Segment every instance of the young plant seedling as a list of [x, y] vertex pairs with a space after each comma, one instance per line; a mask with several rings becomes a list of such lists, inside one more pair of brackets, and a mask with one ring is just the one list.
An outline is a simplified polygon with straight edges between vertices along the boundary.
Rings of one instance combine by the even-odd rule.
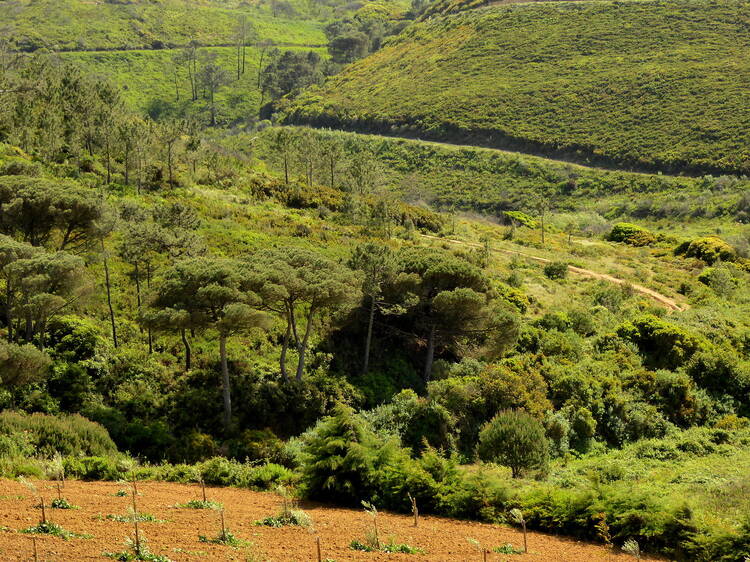
[[417, 505], [416, 500], [410, 493], [408, 493], [408, 497], [411, 503], [412, 512], [414, 517], [414, 528], [418, 527], [419, 518], [419, 514]]
[[378, 514], [377, 508], [371, 503], [363, 500], [362, 504], [366, 513], [370, 516], [372, 520], [373, 528], [370, 533], [372, 536], [367, 539], [375, 549], [379, 550], [381, 549], [381, 545], [379, 537], [378, 522], [377, 520]]
[[638, 560], [642, 559], [641, 558], [641, 553], [640, 548], [638, 543], [635, 539], [631, 538], [625, 541], [622, 547], [623, 551], [629, 554]]
[[528, 553], [527, 542], [527, 537], [526, 522], [523, 514], [520, 509], [515, 508], [510, 511], [511, 517], [515, 523], [522, 525], [524, 544], [524, 553]]

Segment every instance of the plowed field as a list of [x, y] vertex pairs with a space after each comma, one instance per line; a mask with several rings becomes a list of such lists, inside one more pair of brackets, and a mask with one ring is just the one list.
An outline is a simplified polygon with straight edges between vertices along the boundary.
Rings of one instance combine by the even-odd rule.
[[[320, 537], [323, 560], [348, 561], [410, 560], [449, 561], [481, 561], [484, 557], [468, 539], [472, 539], [488, 549], [509, 543], [520, 549], [523, 544], [522, 533], [507, 527], [433, 517], [421, 517], [419, 527], [413, 527], [413, 517], [383, 513], [378, 517], [381, 538], [421, 548], [425, 554], [393, 554], [356, 552], [348, 547], [353, 539], [363, 540], [371, 520], [362, 510], [341, 509], [317, 504], [302, 505], [314, 522], [310, 528], [285, 527], [281, 528], [258, 527], [255, 521], [277, 513], [281, 501], [277, 495], [230, 488], [207, 488], [208, 499], [224, 504], [226, 527], [245, 544], [238, 548], [201, 542], [198, 535], [217, 536], [220, 531], [220, 511], [176, 507], [201, 496], [200, 486], [159, 483], [139, 483], [137, 501], [138, 512], [153, 515], [159, 522], [140, 522], [141, 535], [146, 538], [151, 551], [175, 561], [213, 560], [272, 561], [317, 561], [316, 538]], [[63, 493], [66, 499], [79, 508], [75, 510], [46, 509], [49, 520], [74, 533], [90, 535], [90, 538], [58, 538], [17, 532], [37, 524], [41, 516], [35, 492], [20, 482], [0, 479], [0, 561], [34, 560], [32, 536], [37, 536], [38, 561], [67, 561], [107, 560], [102, 553], [123, 551], [125, 538], [133, 535], [133, 524], [107, 519], [108, 515], [127, 516], [132, 502], [129, 484], [66, 482]], [[487, 554], [488, 561], [581, 561], [590, 562], [634, 559], [623, 554], [613, 554], [605, 547], [538, 533], [528, 533], [528, 554]], [[34, 481], [34, 485], [47, 504], [58, 495], [53, 483]], [[128, 490], [128, 496], [116, 496], [118, 490]]]

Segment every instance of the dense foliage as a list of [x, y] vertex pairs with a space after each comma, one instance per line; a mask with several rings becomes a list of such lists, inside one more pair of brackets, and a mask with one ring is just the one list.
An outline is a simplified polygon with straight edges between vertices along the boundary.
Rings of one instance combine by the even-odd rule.
[[[223, 130], [221, 89], [229, 70], [210, 57], [198, 62], [205, 87], [199, 119], [133, 115], [116, 87], [56, 58], [41, 54], [3, 59], [0, 123], [0, 407], [0, 474], [118, 480], [130, 477], [265, 488], [294, 483], [307, 496], [408, 511], [410, 494], [423, 512], [504, 522], [519, 508], [530, 526], [593, 540], [635, 538], [646, 549], [689, 560], [737, 560], [747, 549], [750, 352], [749, 235], [739, 222], [747, 215], [746, 180], [726, 177], [685, 178], [599, 170], [495, 151], [260, 124], [248, 134]], [[297, 77], [328, 64], [316, 56], [277, 53], [267, 61], [280, 85], [284, 69], [299, 66]]]

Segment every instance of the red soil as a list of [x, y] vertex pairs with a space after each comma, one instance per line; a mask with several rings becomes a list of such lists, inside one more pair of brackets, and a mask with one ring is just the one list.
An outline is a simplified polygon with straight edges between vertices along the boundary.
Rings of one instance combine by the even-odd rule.
[[[412, 560], [416, 561], [482, 561], [484, 556], [466, 539], [476, 539], [487, 549], [510, 543], [519, 549], [523, 544], [522, 533], [514, 528], [433, 517], [421, 517], [419, 527], [413, 527], [413, 517], [383, 513], [378, 517], [381, 538], [422, 548], [426, 554], [416, 555], [355, 552], [348, 547], [353, 539], [363, 540], [371, 520], [363, 511], [337, 508], [314, 504], [303, 505], [314, 525], [308, 529], [292, 527], [272, 528], [255, 526], [254, 521], [276, 514], [279, 508], [279, 498], [274, 494], [227, 488], [207, 488], [208, 499], [224, 504], [227, 528], [237, 537], [253, 545], [237, 548], [199, 542], [198, 535], [218, 536], [220, 528], [220, 516], [218, 511], [177, 508], [176, 504], [201, 498], [200, 487], [163, 483], [138, 483], [138, 510], [165, 521], [140, 523], [141, 536], [145, 536], [152, 553], [165, 555], [173, 561], [201, 560], [218, 561], [227, 560], [291, 562], [317, 561], [315, 542], [318, 536], [321, 540], [323, 560], [352, 561]], [[75, 538], [67, 540], [37, 534], [38, 561], [69, 561], [106, 560], [101, 553], [123, 551], [125, 538], [133, 535], [133, 524], [107, 520], [107, 514], [127, 515], [132, 496], [120, 497], [113, 495], [120, 489], [130, 490], [130, 485], [114, 483], [88, 483], [71, 481], [66, 483], [63, 493], [65, 498], [81, 509], [73, 510], [47, 509], [49, 520], [72, 532], [93, 535], [89, 539]], [[16, 532], [38, 524], [42, 511], [33, 506], [39, 502], [30, 489], [16, 481], [0, 480], [0, 559], [4, 561], [33, 560], [32, 536]], [[623, 554], [614, 554], [602, 546], [539, 533], [528, 533], [529, 553], [524, 555], [487, 554], [488, 561], [544, 561], [589, 562], [633, 559]], [[58, 495], [52, 482], [33, 482], [47, 504]]]

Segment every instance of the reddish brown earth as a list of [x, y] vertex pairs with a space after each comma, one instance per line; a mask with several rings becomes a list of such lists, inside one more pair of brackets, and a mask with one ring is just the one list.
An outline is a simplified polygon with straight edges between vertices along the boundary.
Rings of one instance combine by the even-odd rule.
[[[208, 499], [224, 503], [227, 528], [235, 535], [253, 545], [236, 548], [199, 542], [198, 535], [217, 536], [220, 528], [220, 516], [218, 511], [177, 508], [176, 504], [201, 498], [199, 486], [159, 483], [138, 483], [138, 511], [152, 515], [165, 522], [140, 523], [141, 535], [146, 537], [152, 552], [165, 555], [172, 560], [307, 562], [316, 560], [316, 537], [321, 539], [323, 560], [350, 561], [415, 560], [444, 561], [482, 561], [482, 555], [467, 539], [476, 539], [487, 549], [511, 542], [517, 548], [523, 544], [522, 533], [507, 527], [433, 517], [422, 517], [418, 528], [413, 527], [413, 517], [383, 513], [378, 518], [381, 538], [422, 548], [426, 554], [416, 555], [355, 552], [348, 547], [353, 539], [363, 539], [371, 519], [361, 510], [343, 509], [314, 504], [302, 506], [312, 519], [312, 528], [268, 528], [254, 525], [254, 521], [276, 513], [279, 508], [279, 497], [274, 494], [227, 488], [207, 488]], [[126, 515], [133, 498], [114, 496], [119, 489], [130, 489], [128, 485], [115, 483], [89, 483], [70, 481], [65, 484], [64, 496], [80, 509], [72, 510], [47, 509], [49, 519], [71, 532], [93, 535], [89, 539], [75, 538], [66, 540], [37, 534], [38, 561], [73, 562], [92, 560], [106, 560], [101, 553], [123, 551], [125, 538], [133, 535], [133, 524], [106, 520], [107, 514]], [[2, 561], [34, 561], [32, 536], [17, 532], [37, 524], [41, 515], [34, 492], [19, 482], [0, 479], [0, 557]], [[623, 554], [613, 554], [603, 546], [537, 533], [528, 533], [529, 553], [524, 555], [488, 554], [488, 561], [544, 561], [589, 562], [633, 559]], [[57, 495], [52, 482], [33, 482], [47, 503]]]

